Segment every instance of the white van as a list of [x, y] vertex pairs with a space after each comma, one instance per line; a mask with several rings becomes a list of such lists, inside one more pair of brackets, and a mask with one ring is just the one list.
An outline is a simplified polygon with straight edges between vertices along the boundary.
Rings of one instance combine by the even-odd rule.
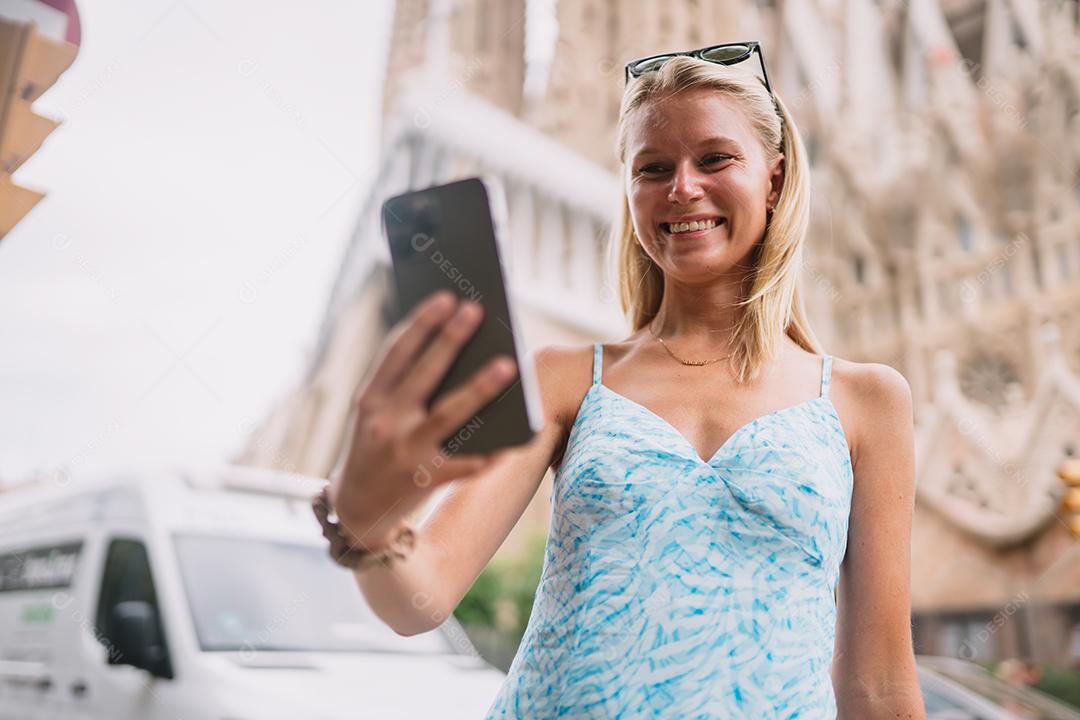
[[0, 493], [0, 720], [299, 720], [483, 717], [504, 676], [479, 658], [452, 617], [435, 631], [412, 637], [398, 636], [371, 613], [350, 572], [332, 563], [309, 503], [321, 480], [255, 469], [223, 468], [197, 472], [171, 471], [57, 486], [21, 488]]

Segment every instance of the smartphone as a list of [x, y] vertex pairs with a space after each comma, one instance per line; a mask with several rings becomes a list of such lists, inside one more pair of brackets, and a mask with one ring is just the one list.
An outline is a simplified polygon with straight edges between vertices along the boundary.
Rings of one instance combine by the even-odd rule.
[[462, 383], [499, 354], [514, 358], [519, 374], [504, 391], [446, 439], [443, 445], [447, 453], [482, 453], [519, 445], [530, 440], [541, 427], [542, 415], [533, 366], [523, 355], [506, 287], [499, 235], [505, 224], [506, 210], [500, 185], [493, 179], [470, 178], [414, 191], [390, 198], [382, 205], [382, 218], [390, 251], [396, 295], [394, 306], [395, 323], [435, 292], [448, 289], [460, 298], [479, 302], [485, 311], [480, 325], [470, 338], [429, 400], [429, 406]]

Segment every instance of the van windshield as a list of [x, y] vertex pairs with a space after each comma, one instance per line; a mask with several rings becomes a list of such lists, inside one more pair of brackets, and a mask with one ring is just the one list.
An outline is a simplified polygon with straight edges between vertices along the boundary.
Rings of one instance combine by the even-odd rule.
[[456, 652], [446, 635], [440, 630], [402, 638], [378, 619], [367, 605], [351, 573], [334, 564], [323, 547], [257, 539], [181, 534], [173, 536], [188, 601], [201, 648], [205, 651], [295, 651], [382, 652], [431, 654]]

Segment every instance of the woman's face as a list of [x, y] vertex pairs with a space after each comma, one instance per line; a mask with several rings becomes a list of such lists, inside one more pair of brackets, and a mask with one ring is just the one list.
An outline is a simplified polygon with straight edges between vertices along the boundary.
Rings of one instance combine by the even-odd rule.
[[627, 128], [626, 163], [626, 190], [633, 224], [643, 249], [668, 277], [690, 282], [707, 280], [747, 264], [747, 257], [764, 232], [768, 208], [776, 203], [783, 180], [783, 155], [768, 163], [760, 140], [735, 100], [704, 88], [648, 101], [636, 111]]

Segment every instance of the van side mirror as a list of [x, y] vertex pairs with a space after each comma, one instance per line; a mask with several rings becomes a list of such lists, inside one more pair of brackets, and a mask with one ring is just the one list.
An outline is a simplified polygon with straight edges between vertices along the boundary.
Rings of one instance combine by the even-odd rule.
[[112, 644], [108, 653], [108, 665], [128, 665], [145, 670], [154, 676], [169, 679], [174, 677], [164, 642], [158, 630], [159, 626], [157, 612], [151, 604], [143, 601], [128, 601], [119, 603], [112, 608], [111, 615], [113, 633]]

